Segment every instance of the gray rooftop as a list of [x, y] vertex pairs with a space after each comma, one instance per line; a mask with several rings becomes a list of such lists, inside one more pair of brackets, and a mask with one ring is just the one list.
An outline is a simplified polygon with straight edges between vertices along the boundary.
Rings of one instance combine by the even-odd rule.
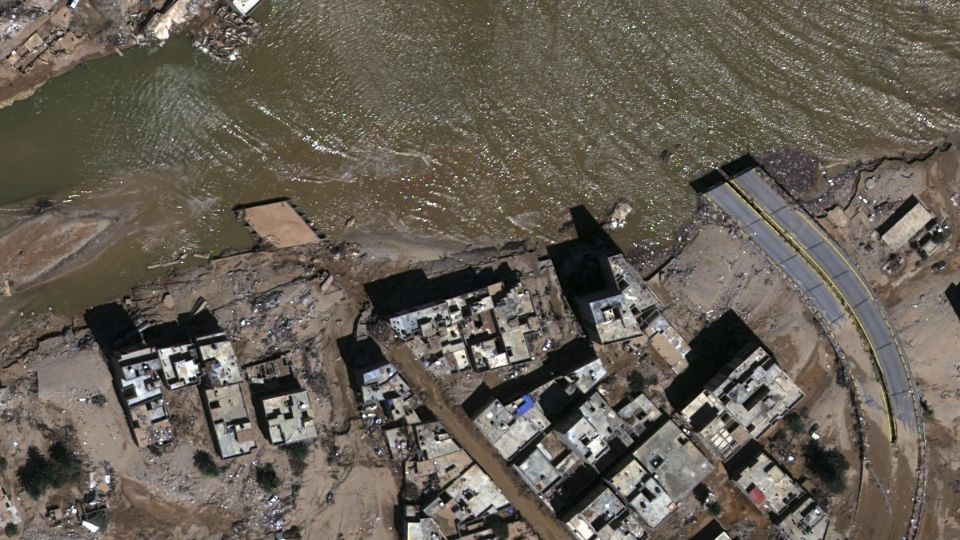
[[678, 501], [688, 495], [698, 483], [702, 482], [713, 470], [713, 466], [671, 419], [662, 426], [634, 451], [634, 456], [648, 472], [652, 473], [671, 499]]
[[213, 434], [220, 454], [224, 459], [250, 453], [256, 446], [253, 427], [247, 411], [241, 385], [236, 384], [208, 389], [203, 391], [204, 404], [208, 411], [212, 422]]

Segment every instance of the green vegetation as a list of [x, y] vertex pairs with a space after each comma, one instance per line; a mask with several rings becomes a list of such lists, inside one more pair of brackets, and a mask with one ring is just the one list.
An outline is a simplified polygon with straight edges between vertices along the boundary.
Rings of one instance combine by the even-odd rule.
[[4, 528], [4, 532], [7, 537], [13, 537], [19, 535], [19, 528], [16, 524], [12, 523], [8, 523]]
[[306, 468], [306, 462], [311, 452], [311, 447], [309, 443], [305, 442], [299, 442], [291, 444], [285, 446], [284, 449], [286, 451], [293, 473], [298, 476], [302, 474]]
[[835, 494], [840, 493], [845, 489], [845, 474], [849, 467], [849, 463], [841, 452], [835, 448], [826, 448], [814, 440], [810, 440], [804, 450], [804, 455], [807, 469], [824, 483], [828, 491]]
[[6, 459], [4, 457], [0, 456], [0, 473], [2, 473], [6, 470], [8, 463]]
[[257, 483], [264, 491], [271, 492], [275, 491], [281, 486], [281, 481], [276, 472], [272, 464], [266, 463], [256, 467], [255, 471], [255, 475]]
[[486, 524], [494, 535], [497, 540], [507, 540], [509, 537], [509, 524], [500, 515], [494, 514], [487, 517], [485, 521]]
[[709, 514], [713, 516], [720, 516], [723, 512], [723, 507], [717, 500], [706, 505], [706, 508]]
[[219, 466], [215, 462], [210, 454], [203, 450], [196, 450], [193, 456], [193, 461], [194, 465], [200, 472], [206, 476], [215, 477], [219, 476], [222, 472]]
[[920, 402], [924, 417], [928, 419], [932, 419], [934, 411], [932, 407], [926, 399], [922, 398]]
[[17, 478], [22, 488], [34, 499], [38, 498], [51, 488], [58, 488], [70, 483], [78, 481], [82, 473], [81, 462], [66, 444], [60, 441], [52, 443], [48, 450], [49, 457], [45, 456], [39, 449], [33, 446], [28, 448], [27, 461], [17, 469]]
[[806, 429], [803, 419], [799, 413], [792, 411], [785, 416], [784, 419], [787, 426], [794, 434], [802, 434]]
[[631, 395], [638, 395], [644, 392], [647, 386], [652, 384], [656, 384], [657, 381], [656, 377], [644, 377], [644, 375], [635, 369], [629, 373], [627, 377], [628, 379], [629, 391]]

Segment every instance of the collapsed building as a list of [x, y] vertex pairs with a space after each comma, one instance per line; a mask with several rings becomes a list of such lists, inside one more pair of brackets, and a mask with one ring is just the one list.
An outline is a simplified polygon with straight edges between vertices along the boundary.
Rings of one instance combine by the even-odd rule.
[[681, 415], [695, 433], [723, 460], [727, 460], [752, 439], [758, 438], [796, 405], [803, 397], [803, 393], [763, 347], [750, 344], [740, 350], [727, 365], [708, 382], [703, 392], [699, 394], [682, 410]]

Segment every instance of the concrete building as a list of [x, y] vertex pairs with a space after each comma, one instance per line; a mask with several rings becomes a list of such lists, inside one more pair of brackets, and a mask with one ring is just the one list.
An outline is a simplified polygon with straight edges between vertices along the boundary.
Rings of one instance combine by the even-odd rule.
[[224, 333], [221, 332], [200, 337], [195, 340], [200, 360], [203, 364], [208, 384], [212, 386], [222, 386], [240, 383], [244, 381], [244, 375], [241, 369], [239, 360], [231, 343]]
[[707, 384], [705, 390], [683, 409], [682, 416], [695, 432], [724, 460], [728, 459], [752, 438], [758, 438], [803, 398], [803, 393], [768, 353], [761, 346], [749, 345], [744, 348], [715, 376]]
[[196, 349], [189, 342], [184, 344], [158, 348], [157, 354], [161, 362], [163, 379], [168, 388], [172, 390], [198, 385], [200, 381], [201, 370]]
[[568, 528], [577, 540], [634, 540], [644, 538], [645, 532], [636, 519], [623, 503], [611, 490], [603, 486], [596, 486], [593, 490], [581, 497], [579, 502], [565, 517], [565, 522]]
[[444, 487], [439, 495], [431, 502], [424, 507], [424, 515], [434, 519], [441, 523], [445, 522], [454, 524], [454, 531], [461, 525], [476, 521], [505, 509], [510, 504], [488, 475], [476, 464], [471, 464], [461, 475]]
[[417, 445], [422, 459], [429, 460], [435, 460], [442, 457], [459, 451], [460, 447], [453, 439], [446, 430], [444, 426], [438, 422], [414, 425], [414, 433], [417, 441]]
[[633, 455], [629, 455], [605, 474], [608, 485], [640, 516], [648, 527], [655, 528], [677, 507], [676, 503], [667, 493], [652, 473], [646, 470], [643, 466]]
[[250, 453], [256, 447], [253, 426], [248, 414], [241, 385], [235, 384], [207, 389], [202, 392], [203, 402], [217, 450], [222, 458], [226, 459]]
[[173, 441], [173, 435], [169, 420], [169, 413], [161, 388], [161, 375], [162, 367], [160, 359], [152, 348], [144, 348], [113, 357], [110, 363], [113, 372], [115, 385], [128, 422], [136, 443], [139, 447], [160, 446]]
[[895, 210], [893, 214], [882, 223], [877, 229], [877, 233], [880, 239], [893, 250], [898, 250], [906, 246], [911, 239], [925, 231], [936, 222], [936, 218], [916, 196], [911, 195]]
[[258, 405], [258, 414], [265, 433], [272, 444], [280, 445], [310, 440], [318, 437], [318, 430], [307, 390], [297, 390], [261, 399]]
[[647, 286], [637, 271], [626, 260], [622, 255], [614, 255], [607, 259], [601, 269], [604, 282], [603, 288], [594, 292], [573, 297], [574, 308], [587, 334], [596, 342], [606, 344], [642, 336], [659, 314], [659, 299]]
[[438, 374], [449, 374], [471, 369], [479, 371], [501, 368], [526, 362], [533, 358], [530, 342], [542, 328], [534, 304], [533, 294], [520, 283], [512, 284], [499, 282], [492, 285], [395, 315], [389, 321], [398, 338], [407, 341], [410, 348], [425, 365]]
[[558, 423], [555, 428], [563, 441], [581, 460], [598, 470], [603, 469], [605, 465], [617, 460], [633, 443], [635, 434], [626, 420], [619, 415], [601, 394], [595, 392], [582, 404], [566, 418]]
[[759, 452], [748, 460], [737, 470], [731, 472], [730, 479], [750, 500], [755, 506], [769, 514], [776, 516], [780, 515], [795, 501], [805, 493], [799, 484], [792, 479], [786, 471], [777, 464], [764, 452]]
[[687, 356], [691, 349], [687, 342], [663, 316], [659, 314], [651, 324], [652, 334], [650, 341], [652, 347], [667, 363], [673, 372], [679, 374], [686, 370], [688, 366]]
[[778, 524], [778, 529], [787, 540], [820, 540], [825, 539], [829, 522], [828, 516], [808, 494], [804, 493], [791, 506]]
[[578, 472], [588, 466], [573, 452], [566, 446], [556, 432], [549, 432], [544, 437], [524, 459], [514, 467], [527, 484], [552, 508], [554, 496], [558, 490], [562, 490], [566, 481], [576, 476]]
[[607, 372], [600, 359], [594, 359], [567, 375], [561, 376], [531, 392], [544, 411], [547, 417], [554, 420], [558, 420], [571, 404], [585, 398], [606, 376]]
[[653, 475], [666, 493], [674, 501], [679, 501], [685, 497], [714, 470], [713, 466], [671, 419], [657, 430], [633, 452], [633, 456], [645, 470]]
[[474, 423], [485, 437], [498, 451], [505, 460], [510, 461], [548, 428], [550, 424], [539, 405], [532, 396], [526, 395], [516, 401], [505, 405], [495, 398], [474, 418]]
[[387, 422], [404, 421], [409, 424], [416, 424], [421, 422], [416, 410], [418, 404], [409, 386], [403, 379], [392, 364], [386, 364], [360, 374], [361, 390], [361, 399], [368, 414], [380, 414]]
[[401, 540], [447, 540], [447, 536], [443, 534], [437, 522], [430, 518], [418, 518], [414, 516], [410, 516], [406, 522], [404, 527], [401, 531]]

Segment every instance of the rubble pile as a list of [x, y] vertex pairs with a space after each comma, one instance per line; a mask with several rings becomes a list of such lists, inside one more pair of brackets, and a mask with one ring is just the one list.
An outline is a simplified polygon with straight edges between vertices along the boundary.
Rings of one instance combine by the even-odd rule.
[[240, 15], [222, 3], [216, 10], [214, 14], [202, 27], [200, 33], [194, 40], [194, 46], [203, 52], [218, 60], [230, 62], [238, 60], [240, 49], [251, 44], [260, 31], [260, 25], [254, 19]]

